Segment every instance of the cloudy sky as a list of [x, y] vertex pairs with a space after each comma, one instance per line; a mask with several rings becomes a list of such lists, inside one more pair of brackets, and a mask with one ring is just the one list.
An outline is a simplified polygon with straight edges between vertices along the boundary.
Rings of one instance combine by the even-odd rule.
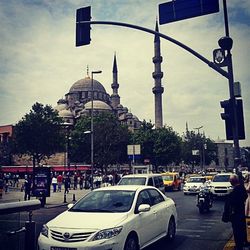
[[[153, 29], [158, 12], [158, 5], [167, 1], [149, 0], [9, 0], [0, 0], [0, 35], [1, 39], [0, 54], [0, 125], [15, 124], [29, 111], [35, 102], [56, 106], [57, 101], [67, 93], [74, 82], [86, 76], [86, 69], [88, 64], [90, 71], [102, 69], [102, 74], [95, 75], [95, 79], [103, 84], [107, 92], [111, 92], [113, 55], [117, 55], [119, 90], [122, 104], [141, 119], [154, 122], [154, 98], [152, 92], [154, 84], [152, 74], [154, 67], [152, 60], [154, 53], [153, 35], [136, 30], [116, 26], [92, 25], [91, 36], [92, 40], [90, 45], [81, 47], [75, 47], [75, 15], [76, 9], [91, 5], [92, 21], [113, 21], [129, 23]], [[162, 84], [164, 88], [163, 101], [163, 110], [164, 124], [170, 126], [181, 135], [185, 131], [186, 121], [190, 130], [202, 126], [200, 132], [204, 132], [208, 137], [215, 140], [225, 138], [224, 122], [220, 117], [221, 112], [220, 101], [229, 98], [229, 88], [227, 79], [187, 52], [175, 45], [161, 38], [161, 52], [163, 57], [162, 70], [164, 74]], [[227, 0], [230, 31], [230, 35], [234, 41], [232, 53], [235, 81], [241, 82], [245, 121], [246, 140], [240, 141], [240, 146], [250, 146], [250, 72], [249, 68], [250, 48], [250, 0]], [[180, 41], [212, 61], [212, 51], [218, 47], [218, 40], [225, 35], [222, 0], [220, 0], [220, 13], [213, 14], [160, 26], [160, 32]]]

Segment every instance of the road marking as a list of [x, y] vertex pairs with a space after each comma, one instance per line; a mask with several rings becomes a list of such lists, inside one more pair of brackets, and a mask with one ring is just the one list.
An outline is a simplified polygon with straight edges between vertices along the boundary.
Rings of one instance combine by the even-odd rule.
[[205, 228], [212, 228], [212, 226], [208, 225], [202, 225], [198, 227]]
[[198, 235], [186, 234], [185, 237], [196, 238], [200, 238], [200, 235]]

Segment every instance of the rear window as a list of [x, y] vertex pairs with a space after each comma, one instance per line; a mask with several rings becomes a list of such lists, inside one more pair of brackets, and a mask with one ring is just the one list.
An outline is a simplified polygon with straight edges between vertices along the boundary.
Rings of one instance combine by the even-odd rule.
[[144, 177], [129, 177], [125, 178], [122, 178], [118, 184], [119, 185], [145, 185], [146, 182], [146, 178]]

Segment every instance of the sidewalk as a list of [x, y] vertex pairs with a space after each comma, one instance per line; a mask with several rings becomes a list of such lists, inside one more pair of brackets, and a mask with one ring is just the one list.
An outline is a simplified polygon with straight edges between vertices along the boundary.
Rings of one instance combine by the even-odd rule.
[[[235, 244], [233, 236], [232, 236], [230, 240], [228, 241], [223, 250], [234, 250], [235, 246]], [[250, 241], [250, 218], [248, 218], [246, 219], [247, 223], [247, 237], [249, 243]], [[250, 249], [249, 246], [248, 248], [244, 248], [246, 249]], [[230, 225], [231, 227], [231, 224]]]
[[[68, 191], [70, 192], [64, 196], [64, 189], [60, 192], [55, 192], [51, 189], [50, 197], [46, 197], [46, 202], [45, 207], [49, 208], [50, 207], [67, 205], [68, 204], [74, 202], [82, 197], [87, 193], [90, 192], [90, 189], [86, 190], [84, 189], [80, 190], [79, 188], [75, 190], [72, 189]], [[24, 201], [24, 192], [23, 192], [18, 188], [12, 188], [10, 187], [7, 193], [3, 192], [2, 198], [0, 198], [0, 204], [2, 203], [11, 202]], [[36, 197], [31, 197], [31, 200], [36, 199]]]

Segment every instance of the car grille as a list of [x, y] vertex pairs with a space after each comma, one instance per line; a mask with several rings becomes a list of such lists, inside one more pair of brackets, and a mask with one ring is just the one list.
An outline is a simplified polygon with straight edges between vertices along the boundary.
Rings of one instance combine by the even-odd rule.
[[52, 239], [63, 242], [74, 242], [85, 241], [90, 235], [94, 233], [95, 232], [84, 232], [74, 233], [64, 232], [53, 230], [51, 230], [51, 235]]
[[227, 193], [228, 191], [226, 187], [215, 187], [214, 190], [214, 192], [219, 194], [219, 193], [223, 194], [221, 193]]

